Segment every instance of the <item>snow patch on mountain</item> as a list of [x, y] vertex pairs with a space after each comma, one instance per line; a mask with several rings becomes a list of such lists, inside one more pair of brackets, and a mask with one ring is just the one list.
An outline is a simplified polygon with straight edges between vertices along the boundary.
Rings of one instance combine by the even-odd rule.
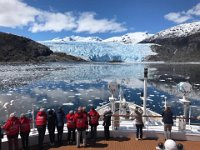
[[69, 36], [71, 37], [59, 38], [55, 38], [51, 40], [43, 41], [44, 42], [53, 42], [58, 43], [73, 42], [98, 42], [102, 41], [102, 39], [98, 37], [88, 37], [74, 36]]
[[164, 39], [171, 38], [186, 37], [195, 33], [200, 32], [200, 22], [195, 22], [191, 23], [187, 23], [175, 26], [165, 30], [159, 32], [153, 36], [149, 38], [145, 39], [148, 41], [149, 39], [150, 41], [156, 39]]
[[122, 36], [117, 37], [113, 37], [103, 40], [103, 42], [119, 42], [127, 44], [132, 43], [137, 43], [143, 40], [152, 36], [154, 34], [149, 34], [146, 32], [136, 32], [132, 33], [128, 33]]

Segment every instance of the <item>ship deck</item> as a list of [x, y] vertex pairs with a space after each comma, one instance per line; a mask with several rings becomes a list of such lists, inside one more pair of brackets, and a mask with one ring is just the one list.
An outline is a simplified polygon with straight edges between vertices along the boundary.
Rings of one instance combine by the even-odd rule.
[[[86, 148], [82, 147], [79, 149], [84, 150], [92, 149], [107, 150], [134, 150], [132, 149], [141, 150], [155, 150], [158, 143], [160, 142], [164, 142], [164, 139], [160, 134], [157, 139], [145, 139], [137, 141], [136, 141], [134, 136], [130, 138], [124, 137], [118, 137], [112, 138], [108, 141], [107, 141], [102, 138], [98, 138], [96, 141], [96, 142], [89, 139], [88, 140], [88, 144]], [[183, 144], [184, 148], [184, 150], [199, 150], [200, 144], [200, 142], [194, 141], [174, 141], [178, 144], [179, 143]], [[47, 145], [44, 145], [44, 150], [66, 150], [64, 149], [71, 150], [77, 150], [77, 147], [74, 145], [65, 145], [66, 141], [65, 140], [63, 146], [57, 147], [59, 146], [51, 147], [46, 144]], [[30, 149], [32, 150], [37, 150], [37, 146], [35, 146]]]

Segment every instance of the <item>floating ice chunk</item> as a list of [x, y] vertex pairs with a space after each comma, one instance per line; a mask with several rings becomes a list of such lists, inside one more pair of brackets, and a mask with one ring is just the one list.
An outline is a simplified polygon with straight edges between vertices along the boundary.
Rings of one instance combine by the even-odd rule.
[[150, 97], [154, 97], [156, 95], [151, 95], [153, 94], [149, 95]]
[[81, 96], [83, 94], [79, 93], [74, 94], [77, 96]]
[[4, 102], [3, 108], [7, 109], [7, 108], [9, 104], [7, 101], [5, 104]]
[[165, 81], [166, 80], [162, 79], [158, 81], [165, 82]]
[[200, 84], [197, 83], [193, 85], [200, 86]]
[[147, 100], [149, 101], [153, 101], [153, 100], [148, 98]]
[[74, 98], [76, 96], [70, 95], [72, 96], [67, 96], [70, 98]]
[[13, 105], [14, 100], [11, 100], [10, 103], [10, 105]]
[[95, 99], [100, 99], [100, 97], [95, 97]]
[[74, 104], [70, 102], [68, 103], [63, 103], [63, 105], [69, 106], [73, 106]]

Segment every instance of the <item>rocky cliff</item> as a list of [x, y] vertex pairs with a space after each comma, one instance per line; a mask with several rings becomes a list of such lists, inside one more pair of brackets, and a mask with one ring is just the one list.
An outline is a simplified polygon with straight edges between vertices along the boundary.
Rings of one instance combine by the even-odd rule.
[[155, 45], [151, 47], [153, 51], [158, 53], [158, 55], [148, 57], [148, 60], [155, 61], [166, 61], [185, 62], [183, 61], [192, 62], [196, 61], [194, 62], [200, 61], [200, 22], [196, 22], [194, 23], [190, 23], [184, 24], [170, 28], [160, 32], [149, 38], [142, 41], [141, 43], [154, 43], [159, 45]]
[[43, 61], [47, 62], [52, 61], [84, 61], [83, 59], [79, 58], [69, 55], [62, 53], [54, 53], [47, 47], [30, 39], [23, 37], [11, 34], [5, 33], [0, 32], [0, 62], [39, 62]]

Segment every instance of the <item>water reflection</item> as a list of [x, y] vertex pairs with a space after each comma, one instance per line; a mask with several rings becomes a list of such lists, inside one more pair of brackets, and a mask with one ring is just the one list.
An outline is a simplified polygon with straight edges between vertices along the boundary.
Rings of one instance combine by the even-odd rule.
[[[1, 89], [0, 96], [0, 119], [5, 120], [8, 114], [15, 111], [18, 115], [23, 112], [30, 112], [32, 109], [32, 105], [35, 105], [35, 109], [40, 107], [55, 108], [62, 105], [65, 111], [65, 112], [76, 108], [80, 105], [84, 105], [88, 107], [92, 105], [97, 106], [102, 105], [108, 102], [108, 98], [110, 94], [108, 90], [108, 82], [115, 80], [121, 84], [124, 97], [129, 101], [142, 105], [142, 101], [140, 99], [140, 94], [143, 89], [143, 73], [144, 67], [148, 67], [149, 69], [148, 92], [147, 107], [159, 113], [161, 113], [164, 103], [165, 96], [167, 99], [167, 103], [171, 105], [176, 115], [183, 115], [183, 107], [179, 100], [183, 95], [177, 91], [176, 84], [182, 81], [188, 81], [193, 85], [193, 89], [188, 97], [191, 101], [192, 105], [200, 106], [199, 95], [200, 83], [200, 79], [199, 75], [200, 71], [200, 65], [182, 64], [125, 64], [87, 63], [80, 64], [58, 63], [49, 63], [47, 64], [37, 64], [15, 65], [1, 65], [0, 80], [0, 85]], [[200, 113], [199, 107], [194, 107], [191, 114], [197, 117]]]

